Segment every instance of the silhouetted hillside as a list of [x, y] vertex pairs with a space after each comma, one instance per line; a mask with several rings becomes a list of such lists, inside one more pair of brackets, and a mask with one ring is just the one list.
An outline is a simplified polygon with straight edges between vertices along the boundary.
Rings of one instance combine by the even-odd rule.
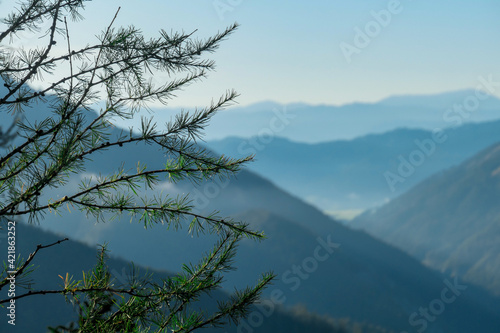
[[499, 203], [500, 191], [500, 145], [496, 144], [481, 152], [460, 165], [430, 177], [400, 197], [380, 208], [371, 210], [352, 221], [352, 225], [363, 229], [375, 236], [402, 249], [431, 267], [451, 275], [458, 276], [469, 282], [487, 288], [500, 296], [500, 207]]

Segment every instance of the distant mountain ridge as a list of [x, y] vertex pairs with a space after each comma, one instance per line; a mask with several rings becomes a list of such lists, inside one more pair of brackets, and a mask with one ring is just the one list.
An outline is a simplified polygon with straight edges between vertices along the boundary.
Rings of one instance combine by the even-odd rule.
[[[463, 103], [468, 98], [472, 98], [477, 97], [479, 93], [473, 89], [463, 89], [465, 90], [452, 91], [434, 94], [403, 95], [395, 95], [384, 99], [376, 103], [377, 104], [389, 106], [413, 106], [431, 108], [440, 109], [444, 110], [448, 108], [452, 108], [455, 103]], [[483, 100], [479, 100], [485, 109], [498, 109], [500, 102], [497, 96], [490, 95]], [[486, 92], [480, 92], [482, 93], [489, 94]]]
[[[466, 123], [491, 121], [500, 119], [500, 101], [497, 97], [489, 95], [483, 100], [476, 99], [476, 90], [463, 90], [461, 91], [431, 95], [411, 96], [396, 96], [374, 103], [354, 103], [340, 106], [326, 105], [310, 105], [299, 103], [284, 105], [268, 101], [242, 107], [235, 105], [219, 113], [210, 123], [206, 130], [206, 140], [219, 140], [231, 136], [248, 138], [256, 136], [280, 136], [297, 142], [316, 143], [338, 140], [348, 140], [365, 135], [382, 133], [403, 127], [428, 130], [458, 126]], [[179, 109], [167, 108], [154, 110], [153, 115], [160, 124], [169, 120], [171, 114]]]
[[[383, 204], [395, 198], [434, 173], [457, 165], [476, 153], [500, 140], [500, 121], [469, 124], [443, 131], [438, 142], [434, 141], [434, 134], [430, 131], [403, 128], [380, 134], [372, 134], [354, 139], [312, 144], [294, 142], [278, 136], [266, 142], [256, 137], [249, 139], [238, 137], [230, 137], [223, 140], [207, 142], [207, 146], [218, 152], [240, 157], [255, 154], [255, 161], [249, 165], [249, 169], [266, 177], [282, 188], [325, 211], [352, 209], [362, 210]], [[407, 168], [412, 154], [421, 154], [425, 159], [413, 168], [411, 174], [400, 174], [402, 166]]]

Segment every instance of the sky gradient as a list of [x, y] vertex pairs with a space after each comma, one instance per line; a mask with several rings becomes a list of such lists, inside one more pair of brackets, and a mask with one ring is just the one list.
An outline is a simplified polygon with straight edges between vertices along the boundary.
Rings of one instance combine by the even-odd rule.
[[[206, 105], [212, 98], [216, 99], [228, 89], [235, 89], [242, 95], [237, 99], [241, 105], [270, 100], [285, 104], [297, 102], [340, 105], [355, 102], [374, 102], [393, 95], [410, 94], [430, 94], [472, 88], [478, 86], [478, 77], [491, 75], [500, 81], [500, 48], [498, 41], [500, 30], [500, 0], [473, 0], [437, 1], [425, 0], [377, 1], [332, 1], [322, 0], [310, 2], [292, 0], [286, 2], [253, 0], [169, 1], [152, 0], [145, 2], [129, 0], [108, 0], [90, 2], [85, 13], [86, 21], [69, 25], [74, 40], [94, 41], [94, 36], [108, 24], [119, 5], [121, 10], [117, 23], [123, 25], [133, 24], [142, 29], [146, 35], [153, 36], [158, 29], [191, 31], [197, 29], [199, 37], [209, 36], [235, 22], [242, 24], [237, 32], [224, 42], [218, 52], [209, 57], [217, 61], [217, 68], [205, 81], [191, 86], [171, 101], [170, 106], [187, 106]], [[0, 0], [0, 13], [5, 13], [14, 1]], [[157, 76], [160, 81], [166, 77]]]

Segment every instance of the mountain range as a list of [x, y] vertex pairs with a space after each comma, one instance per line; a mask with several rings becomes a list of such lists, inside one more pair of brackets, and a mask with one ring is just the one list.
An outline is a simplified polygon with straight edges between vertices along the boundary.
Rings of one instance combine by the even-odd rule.
[[500, 144], [494, 144], [457, 166], [437, 173], [386, 205], [368, 211], [350, 222], [351, 226], [365, 230], [371, 234], [405, 251], [428, 266], [452, 276], [458, 276], [466, 281], [486, 288], [495, 294], [500, 296], [500, 210], [499, 206], [500, 188]]
[[[433, 130], [437, 128], [445, 129], [468, 123], [491, 121], [500, 119], [500, 101], [497, 97], [472, 89], [431, 95], [420, 95], [396, 96], [374, 103], [356, 103], [338, 106], [330, 105], [311, 105], [298, 103], [285, 105], [272, 102], [263, 102], [241, 107], [235, 105], [219, 113], [205, 130], [205, 139], [210, 141], [223, 139], [232, 136], [247, 138], [258, 136], [266, 138], [270, 136], [280, 136], [296, 142], [309, 143], [318, 143], [339, 140], [348, 140], [371, 134], [379, 134], [399, 128], [409, 127], [415, 129]], [[144, 113], [148, 117], [153, 115], [158, 123], [164, 123], [170, 120], [171, 114], [180, 111], [175, 108], [166, 108]], [[119, 122], [126, 129], [132, 122]], [[489, 86], [485, 84], [483, 88], [487, 91]]]
[[207, 142], [207, 146], [218, 152], [238, 157], [255, 155], [255, 162], [249, 165], [249, 169], [272, 180], [275, 184], [326, 212], [335, 212], [341, 210], [355, 210], [359, 211], [381, 205], [395, 198], [428, 177], [437, 172], [459, 164], [476, 153], [500, 140], [500, 120], [482, 123], [467, 124], [454, 128], [448, 128], [438, 135], [431, 131], [403, 128], [380, 134], [371, 134], [351, 140], [343, 140], [313, 144], [294, 142], [284, 138], [276, 137], [268, 141], [261, 140], [257, 137], [247, 139], [239, 137], [232, 137], [221, 140]]

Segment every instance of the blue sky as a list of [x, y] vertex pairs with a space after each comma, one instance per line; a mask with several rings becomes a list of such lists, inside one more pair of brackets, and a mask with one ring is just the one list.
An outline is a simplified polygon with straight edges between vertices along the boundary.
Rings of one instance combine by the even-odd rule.
[[[190, 106], [206, 104], [229, 89], [235, 88], [241, 95], [238, 100], [243, 105], [269, 100], [285, 103], [299, 102], [338, 105], [355, 102], [373, 102], [392, 95], [409, 94], [429, 94], [477, 87], [479, 76], [492, 75], [500, 81], [500, 47], [498, 41], [500, 34], [500, 0], [453, 1], [409, 0], [393, 1], [305, 1], [213, 0], [167, 1], [107, 0], [91, 2], [85, 14], [86, 20], [81, 24], [71, 26], [73, 36], [90, 41], [109, 22], [118, 6], [122, 7], [117, 24], [134, 24], [152, 37], [158, 29], [191, 31], [197, 28], [199, 37], [208, 36], [236, 21], [242, 25], [237, 32], [224, 42], [218, 52], [210, 57], [217, 61], [217, 71], [210, 74], [207, 80], [189, 87], [171, 102], [172, 106]], [[359, 30], [365, 33], [367, 28], [371, 36], [362, 40], [365, 45], [354, 43]], [[377, 23], [373, 13], [387, 13], [392, 11], [389, 23], [386, 15], [383, 24]], [[350, 45], [357, 48], [357, 52], [346, 57], [340, 45]], [[10, 5], [11, 0], [0, 0], [0, 13]]]

